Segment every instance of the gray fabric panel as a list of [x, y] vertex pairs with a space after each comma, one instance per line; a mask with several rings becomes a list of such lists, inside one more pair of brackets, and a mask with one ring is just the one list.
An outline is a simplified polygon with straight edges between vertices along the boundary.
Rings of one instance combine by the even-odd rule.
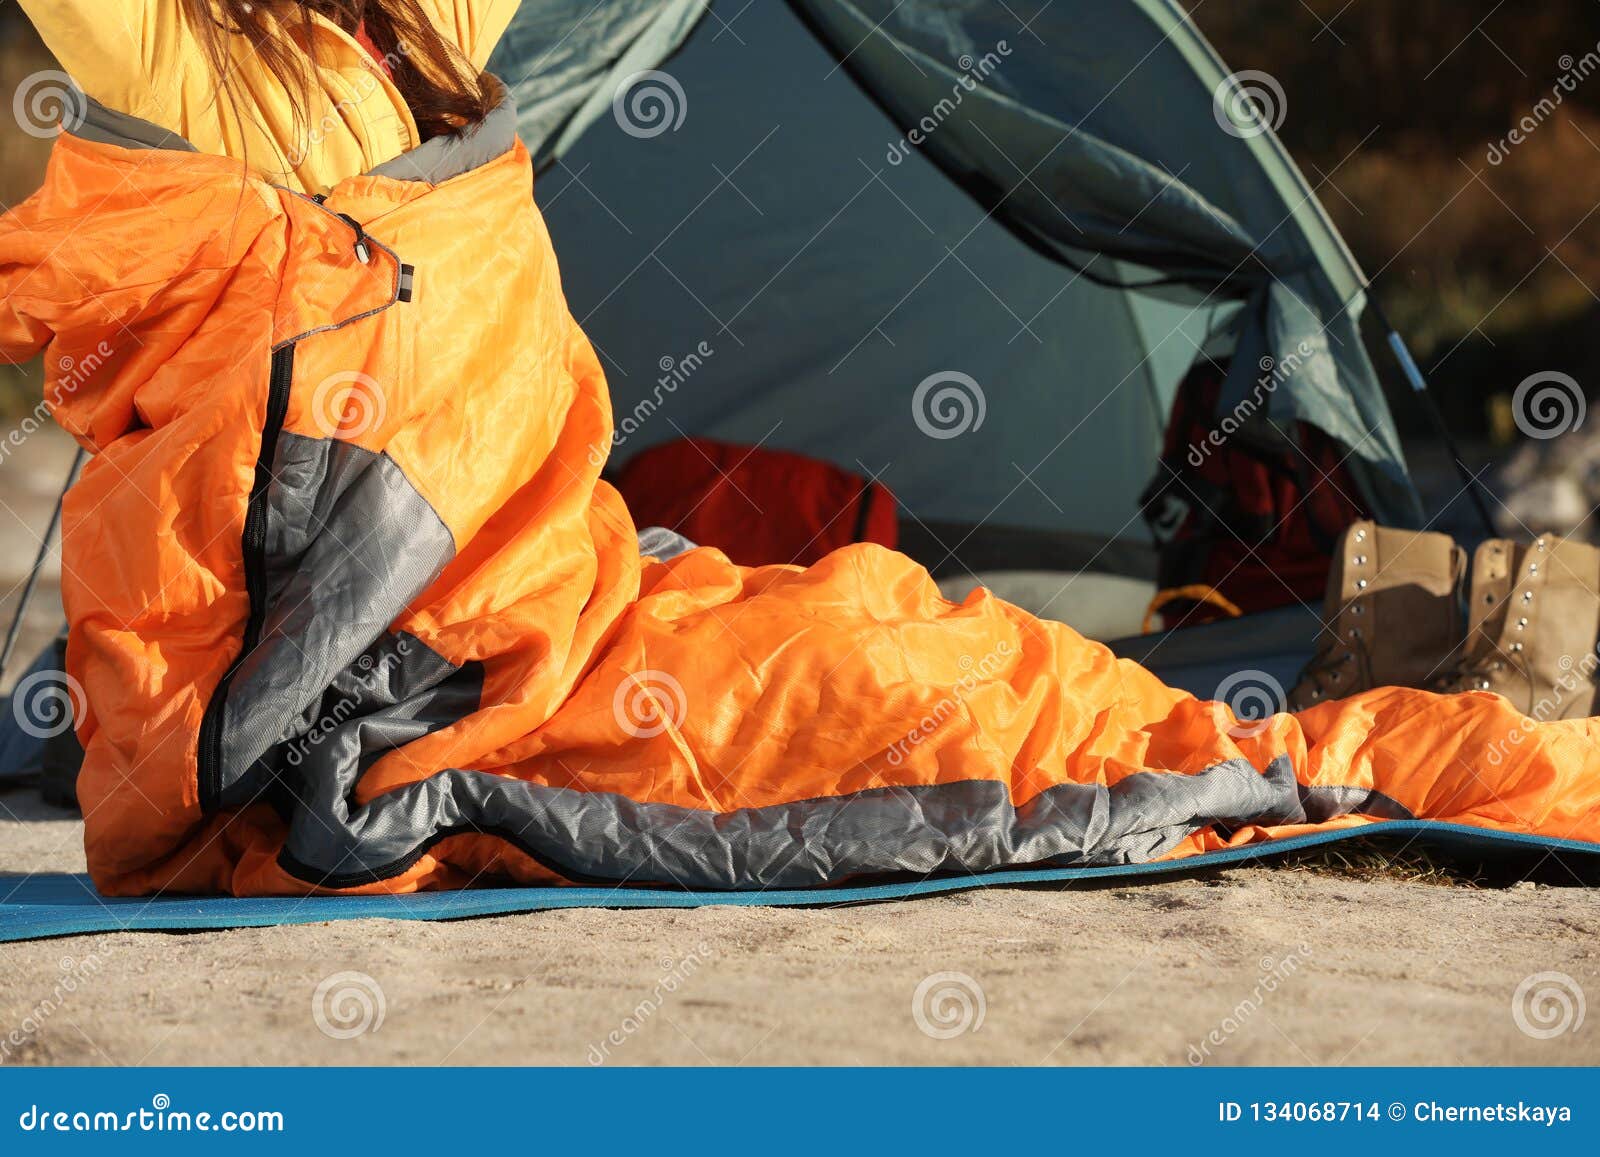
[[1034, 864], [1070, 867], [1146, 862], [1167, 852], [1189, 833], [1211, 824], [1304, 822], [1306, 812], [1287, 756], [1260, 773], [1243, 760], [1226, 762], [1197, 775], [1139, 772], [1113, 786], [1065, 784], [1047, 790], [1019, 808], [1012, 805], [1005, 783], [984, 779], [930, 786], [885, 788], [725, 813], [634, 801], [617, 795], [543, 787], [481, 772], [450, 770], [353, 811], [346, 806], [347, 775], [318, 774], [313, 814], [296, 816], [287, 845], [288, 857], [304, 877], [333, 887], [394, 874], [438, 835], [478, 829], [500, 835], [572, 879], [661, 883], [699, 889], [751, 889], [819, 886], [861, 875], [979, 871]]
[[260, 644], [242, 660], [230, 686], [222, 730], [221, 807], [237, 807], [258, 795], [270, 771], [260, 758], [283, 741], [304, 733], [329, 686], [441, 572], [455, 553], [452, 535], [391, 459], [342, 441], [309, 438], [284, 431], [278, 439], [273, 470], [275, 482], [268, 492], [266, 612]]
[[374, 713], [404, 705], [415, 697], [435, 688], [462, 669], [450, 663], [420, 640], [406, 632], [394, 632], [382, 636], [353, 663], [338, 674], [323, 696], [323, 709], [336, 702], [348, 702], [356, 715]]
[[[370, 170], [370, 175], [436, 184], [476, 169], [509, 151], [516, 141], [518, 116], [515, 98], [511, 93], [480, 123], [468, 126], [459, 133], [437, 137]], [[188, 152], [200, 151], [182, 136], [149, 121], [109, 109], [85, 95], [82, 116], [66, 119], [63, 128], [81, 139], [132, 149], [165, 149]]]
[[509, 92], [499, 105], [480, 122], [451, 135], [436, 137], [405, 153], [370, 170], [371, 175], [399, 180], [438, 184], [483, 166], [501, 156], [513, 147], [517, 138], [517, 109], [515, 99]]
[[91, 98], [83, 97], [84, 109], [82, 116], [65, 120], [63, 124], [64, 130], [81, 139], [131, 149], [164, 149], [187, 152], [199, 152], [196, 147], [180, 135], [148, 121], [109, 109]]
[[696, 544], [677, 532], [663, 527], [650, 527], [638, 531], [639, 555], [654, 557], [663, 562], [669, 560], [696, 548]]
[[1307, 823], [1321, 823], [1344, 815], [1357, 814], [1372, 816], [1387, 820], [1407, 820], [1416, 818], [1412, 812], [1397, 801], [1378, 791], [1346, 786], [1314, 786], [1300, 788], [1302, 809]]
[[334, 679], [305, 728], [294, 738], [278, 747], [268, 759], [276, 772], [295, 787], [302, 803], [317, 811], [325, 797], [349, 794], [361, 774], [385, 753], [459, 721], [482, 706], [482, 665], [455, 667], [414, 636], [403, 632], [386, 634]]

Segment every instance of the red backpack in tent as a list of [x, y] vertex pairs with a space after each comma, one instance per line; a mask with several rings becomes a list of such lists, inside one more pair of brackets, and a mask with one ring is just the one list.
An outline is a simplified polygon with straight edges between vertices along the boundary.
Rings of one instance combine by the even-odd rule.
[[796, 453], [735, 445], [691, 437], [644, 450], [628, 462], [613, 479], [638, 527], [664, 526], [698, 544], [718, 547], [738, 564], [753, 566], [781, 563], [809, 565], [842, 546], [868, 541], [893, 548], [898, 542], [897, 502], [886, 486], [821, 461]]
[[1159, 592], [1150, 612], [1161, 612], [1168, 627], [1201, 623], [1301, 602], [1320, 606], [1336, 540], [1350, 523], [1369, 516], [1355, 480], [1342, 463], [1348, 452], [1321, 430], [1303, 422], [1281, 427], [1267, 420], [1264, 404], [1223, 412], [1219, 404], [1228, 366], [1204, 357], [1191, 368], [1175, 393], [1157, 474], [1141, 499], [1143, 514], [1157, 542]]

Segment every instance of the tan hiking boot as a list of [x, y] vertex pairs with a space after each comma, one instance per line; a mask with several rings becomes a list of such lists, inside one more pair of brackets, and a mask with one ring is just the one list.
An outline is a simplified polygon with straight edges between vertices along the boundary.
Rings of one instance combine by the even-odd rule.
[[1351, 524], [1342, 536], [1330, 570], [1324, 610], [1326, 629], [1315, 655], [1288, 696], [1290, 711], [1301, 711], [1324, 700], [1341, 698], [1378, 686], [1428, 686], [1453, 667], [1462, 638], [1459, 595], [1466, 555], [1447, 534], [1382, 528], [1367, 520]]
[[1475, 553], [1469, 607], [1469, 632], [1462, 660], [1438, 688], [1444, 692], [1492, 691], [1506, 697], [1522, 714], [1540, 721], [1586, 717], [1596, 713], [1596, 641], [1600, 631], [1600, 548], [1546, 534], [1528, 546], [1501, 539], [1484, 542]]

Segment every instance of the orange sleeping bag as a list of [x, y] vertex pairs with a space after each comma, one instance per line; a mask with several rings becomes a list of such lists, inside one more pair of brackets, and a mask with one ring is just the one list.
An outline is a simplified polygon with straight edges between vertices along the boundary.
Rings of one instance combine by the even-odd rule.
[[69, 670], [84, 692], [82, 794], [91, 872], [102, 891], [262, 894], [455, 888], [490, 880], [615, 882], [732, 889], [821, 886], [873, 875], [1139, 862], [1311, 830], [1410, 816], [1600, 842], [1600, 723], [1526, 724], [1498, 697], [1384, 690], [1257, 725], [1179, 691], [1061, 625], [1040, 621], [982, 591], [952, 604], [914, 562], [874, 544], [845, 547], [810, 567], [737, 567], [716, 549], [642, 560], [629, 511], [599, 476], [613, 428], [602, 368], [569, 313], [509, 108], [479, 127], [337, 185], [323, 204], [246, 176], [233, 160], [136, 146], [95, 125], [59, 140], [45, 187], [0, 227], [0, 354], [19, 361], [46, 350], [53, 413], [95, 456], [67, 498], [63, 554]]

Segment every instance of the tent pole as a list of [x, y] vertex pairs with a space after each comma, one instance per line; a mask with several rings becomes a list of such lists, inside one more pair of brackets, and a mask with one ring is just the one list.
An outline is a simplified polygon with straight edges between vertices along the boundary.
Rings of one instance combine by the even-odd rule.
[[1466, 465], [1452, 432], [1405, 340], [1387, 318], [1371, 295], [1369, 286], [1367, 299], [1376, 319], [1386, 331], [1388, 345], [1415, 395], [1419, 398], [1435, 430], [1446, 448], [1488, 536], [1493, 539], [1497, 533], [1484, 496], [1482, 484]]
[[45, 532], [6, 636], [3, 648], [0, 652], [0, 680], [10, 665], [25, 614], [32, 600], [35, 588], [61, 519], [65, 495], [77, 477], [86, 457], [86, 451], [79, 447]]

